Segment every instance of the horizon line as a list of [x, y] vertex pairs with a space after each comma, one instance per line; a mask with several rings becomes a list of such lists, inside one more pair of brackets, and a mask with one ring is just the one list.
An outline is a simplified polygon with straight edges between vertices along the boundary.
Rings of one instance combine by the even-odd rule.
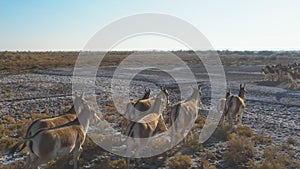
[[244, 49], [238, 50], [221, 49], [209, 50], [188, 50], [184, 49], [170, 50], [160, 50], [156, 49], [150, 50], [113, 50], [109, 51], [97, 50], [75, 50], [70, 49], [66, 50], [0, 50], [1, 54], [3, 52], [189, 52], [191, 51], [198, 52], [219, 51], [224, 52], [222, 51], [231, 52], [259, 52], [263, 51], [276, 52], [300, 52], [300, 49], [296, 49], [288, 50], [284, 49], [280, 50], [272, 50], [268, 49], [256, 50], [242, 50]]

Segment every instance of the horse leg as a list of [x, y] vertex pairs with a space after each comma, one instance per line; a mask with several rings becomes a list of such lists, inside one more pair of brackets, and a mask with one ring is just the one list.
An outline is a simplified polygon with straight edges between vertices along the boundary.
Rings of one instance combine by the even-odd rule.
[[227, 115], [229, 120], [229, 125], [232, 129], [233, 125], [233, 118], [230, 111], [229, 113], [228, 111]]
[[74, 169], [78, 169], [78, 163], [80, 155], [82, 151], [81, 143], [79, 139], [77, 139], [75, 147], [73, 154], [73, 157]]

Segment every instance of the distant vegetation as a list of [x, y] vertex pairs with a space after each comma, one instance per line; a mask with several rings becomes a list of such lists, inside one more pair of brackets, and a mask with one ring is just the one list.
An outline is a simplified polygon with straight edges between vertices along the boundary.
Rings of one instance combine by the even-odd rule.
[[[0, 73], [12, 73], [16, 74], [19, 73], [34, 72], [34, 71], [52, 68], [70, 68], [74, 67], [77, 58], [80, 52], [16, 52], [12, 52], [4, 51], [0, 53]], [[247, 64], [247, 60], [245, 57], [249, 58], [253, 61], [257, 60], [257, 64], [260, 63], [262, 58], [266, 59], [270, 61], [270, 63], [277, 62], [275, 63], [285, 62], [284, 58], [285, 56], [294, 57], [300, 57], [300, 52], [296, 51], [284, 51], [280, 52], [270, 51], [226, 51], [217, 51], [221, 58], [223, 64], [234, 64], [238, 63]], [[117, 65], [127, 56], [133, 53], [133, 51], [118, 51], [114, 52], [108, 52], [104, 59], [101, 63], [102, 66], [108, 66]], [[201, 61], [196, 57], [195, 52], [191, 51], [171, 51], [175, 54], [181, 58], [187, 63], [192, 64], [200, 63]], [[201, 55], [207, 55], [212, 51], [195, 51]], [[162, 52], [156, 51], [150, 51], [150, 53], [160, 53]], [[146, 52], [140, 52], [143, 53], [149, 53], [148, 51]], [[223, 58], [226, 57], [226, 62]]]

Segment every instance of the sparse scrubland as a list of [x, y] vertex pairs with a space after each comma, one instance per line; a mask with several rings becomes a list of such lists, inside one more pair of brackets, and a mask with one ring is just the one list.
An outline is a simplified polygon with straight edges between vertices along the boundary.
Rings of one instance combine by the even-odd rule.
[[[274, 144], [271, 138], [267, 137], [262, 133], [255, 133], [249, 126], [240, 126], [235, 130], [229, 131], [229, 128], [217, 128], [214, 135], [212, 137], [218, 138], [219, 137], [218, 133], [228, 131], [220, 137], [226, 137], [226, 141], [220, 141], [223, 142], [226, 149], [222, 154], [206, 150], [205, 145], [199, 144], [198, 140], [199, 134], [194, 133], [193, 137], [188, 135], [188, 142], [182, 142], [174, 148], [161, 155], [166, 157], [165, 162], [159, 164], [172, 168], [181, 168], [183, 169], [195, 166], [206, 169], [211, 169], [218, 168], [215, 163], [221, 159], [230, 167], [239, 168], [244, 168], [243, 167], [256, 169], [273, 168], [277, 169], [284, 168], [299, 168], [300, 162], [295, 157], [295, 152], [292, 146], [296, 145], [297, 141], [291, 137], [281, 144]], [[88, 166], [92, 166], [92, 168], [127, 168], [126, 159], [109, 153], [102, 149], [87, 137], [83, 148], [84, 150], [81, 156], [80, 163], [88, 168]], [[33, 120], [41, 118], [48, 117], [47, 114], [24, 114], [24, 119], [16, 121], [11, 118], [3, 117], [1, 121], [2, 126], [0, 128], [1, 132], [0, 146], [2, 152], [14, 144], [22, 138], [27, 128]], [[51, 169], [66, 168], [73, 168], [65, 161], [70, 161], [73, 157], [70, 153], [70, 155], [58, 158], [55, 162], [51, 162], [47, 168]], [[17, 169], [24, 165], [23, 160], [10, 163], [12, 164], [1, 165], [1, 168]], [[199, 116], [195, 124], [200, 129], [204, 126], [202, 125], [204, 118]], [[198, 163], [193, 162], [192, 154], [200, 154], [200, 162]], [[112, 122], [120, 121], [119, 117], [112, 118], [108, 115], [103, 117]], [[111, 116], [115, 110], [111, 105], [113, 103], [106, 103], [107, 110], [110, 110]], [[153, 162], [157, 157], [146, 158], [145, 160], [152, 159]], [[132, 164], [137, 167], [139, 164]], [[179, 151], [181, 155], [176, 155]]]
[[[259, 74], [263, 64], [295, 62], [296, 59], [300, 60], [300, 53], [296, 52], [241, 52], [219, 51], [221, 59], [224, 65], [229, 87], [236, 93], [235, 88], [241, 81], [246, 81], [248, 89], [245, 114], [243, 121], [244, 125], [231, 130], [226, 126], [217, 128], [211, 138], [201, 145], [198, 138], [204, 125], [214, 125], [206, 123], [207, 109], [209, 102], [209, 84], [202, 83], [204, 110], [200, 110], [198, 117], [192, 129], [193, 135], [189, 134], [186, 140], [181, 142], [169, 151], [156, 156], [138, 160], [133, 158], [131, 168], [201, 168], [205, 169], [228, 168], [270, 169], [293, 168], [300, 168], [299, 153], [299, 119], [299, 91], [287, 89], [280, 84], [262, 81], [263, 75]], [[0, 108], [0, 152], [4, 152], [9, 147], [21, 140], [24, 136], [29, 125], [36, 119], [54, 116], [67, 111], [72, 104], [70, 97], [71, 93], [70, 76], [51, 74], [51, 70], [58, 68], [70, 69], [74, 66], [78, 52], [0, 52]], [[103, 111], [103, 118], [109, 122], [114, 123], [116, 128], [120, 129], [123, 116], [119, 115], [107, 91], [106, 79], [111, 66], [116, 66], [128, 55], [133, 52], [112, 52], [107, 54], [100, 66], [110, 66], [103, 70], [108, 73], [100, 76], [101, 88], [96, 91], [101, 94], [96, 98], [101, 100], [100, 104]], [[111, 154], [94, 143], [91, 139], [87, 138], [85, 142], [79, 163], [82, 168], [121, 168], [127, 168], [126, 158]], [[10, 160], [0, 155], [0, 169], [16, 169], [23, 168], [23, 159], [17, 160], [17, 155]], [[73, 168], [68, 162], [74, 157], [70, 154], [49, 163], [46, 169], [69, 169]], [[174, 52], [190, 65], [196, 65], [201, 63], [195, 56], [193, 52], [179, 52]], [[135, 88], [136, 94], [134, 99], [139, 98], [138, 94], [142, 94], [144, 87], [147, 83], [140, 82]], [[172, 103], [179, 100], [177, 96], [171, 95], [177, 91], [173, 85], [165, 86], [170, 89]], [[169, 126], [168, 113], [164, 116]], [[158, 148], [164, 143], [154, 143]], [[199, 76], [200, 81], [208, 78]], [[100, 141], [108, 141], [99, 136]], [[26, 154], [26, 148], [20, 155]], [[46, 78], [58, 80], [53, 82]], [[56, 95], [64, 93], [65, 96]]]

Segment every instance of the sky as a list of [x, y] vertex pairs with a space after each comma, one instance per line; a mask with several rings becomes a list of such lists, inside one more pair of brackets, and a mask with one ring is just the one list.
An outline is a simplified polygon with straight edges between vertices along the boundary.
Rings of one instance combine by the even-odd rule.
[[[56, 50], [65, 51], [82, 50], [88, 41], [100, 30], [111, 23], [119, 19], [132, 15], [143, 13], [159, 13], [171, 15], [182, 19], [196, 27], [198, 30], [202, 32], [216, 50], [300, 50], [300, 10], [299, 12], [300, 1], [294, 0], [254, 0], [250, 1], [230, 0], [213, 0], [209, 1], [199, 0], [129, 0], [125, 2], [124, 0], [99, 1], [93, 0], [34, 0], [21, 1], [15, 0], [0, 0], [0, 51], [51, 51]], [[129, 39], [114, 48], [114, 50], [149, 50], [153, 49], [164, 50], [178, 50], [186, 48], [174, 40], [163, 37], [146, 35]]]

